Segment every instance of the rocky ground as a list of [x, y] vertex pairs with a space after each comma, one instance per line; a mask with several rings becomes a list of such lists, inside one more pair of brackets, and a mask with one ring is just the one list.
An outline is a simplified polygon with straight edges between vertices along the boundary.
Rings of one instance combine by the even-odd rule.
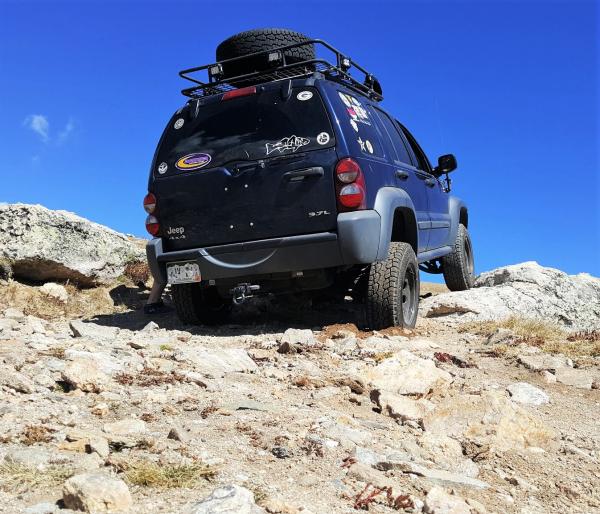
[[[354, 512], [495, 513], [600, 512], [600, 351], [599, 280], [588, 276], [573, 277], [529, 263], [484, 274], [465, 309], [465, 293], [445, 293], [440, 286], [423, 285], [422, 315], [415, 330], [388, 329], [381, 332], [361, 332], [354, 326], [359, 308], [351, 303], [257, 301], [236, 314], [230, 324], [218, 328], [181, 326], [171, 312], [148, 320], [139, 309], [146, 295], [142, 273], [131, 271], [114, 282], [83, 290], [64, 283], [27, 282], [22, 276], [0, 282], [0, 512], [54, 513], [95, 512], [166, 513], [349, 513]], [[508, 310], [495, 317], [485, 309], [504, 297]], [[546, 308], [531, 309], [525, 296], [535, 296]], [[560, 292], [548, 290], [548, 280], [560, 285]]]

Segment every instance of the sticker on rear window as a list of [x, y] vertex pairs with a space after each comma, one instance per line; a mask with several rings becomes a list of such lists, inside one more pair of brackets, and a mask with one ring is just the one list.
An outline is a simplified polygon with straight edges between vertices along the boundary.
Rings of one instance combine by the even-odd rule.
[[326, 132], [321, 132], [317, 137], [316, 139], [319, 145], [325, 145], [329, 142], [330, 138], [329, 134]]
[[266, 156], [274, 152], [274, 151], [278, 151], [280, 154], [286, 151], [290, 151], [295, 152], [301, 147], [310, 144], [310, 139], [293, 135], [291, 136], [282, 138], [282, 139], [274, 143], [266, 143]]
[[184, 124], [184, 120], [183, 118], [178, 118], [174, 124], [174, 129], [180, 129]]
[[183, 170], [185, 171], [198, 169], [203, 167], [209, 164], [211, 160], [211, 156], [207, 154], [203, 153], [193, 153], [182, 157], [177, 161], [175, 165], [179, 170]]
[[297, 99], [301, 101], [305, 101], [310, 99], [313, 97], [313, 93], [310, 91], [302, 91], [297, 94]]

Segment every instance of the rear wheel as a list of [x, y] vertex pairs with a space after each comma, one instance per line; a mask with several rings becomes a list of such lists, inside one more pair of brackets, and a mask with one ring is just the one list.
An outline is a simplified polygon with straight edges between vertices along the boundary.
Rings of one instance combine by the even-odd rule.
[[[309, 38], [297, 32], [285, 29], [278, 29], [267, 28], [246, 31], [232, 36], [219, 44], [216, 50], [216, 60], [220, 61], [262, 51], [270, 50], [287, 45], [309, 41]], [[268, 70], [270, 66], [266, 55], [226, 63], [223, 70], [225, 78], [237, 76], [254, 72]], [[285, 51], [287, 65], [316, 58], [313, 44], [290, 49]], [[260, 81], [247, 79], [240, 81], [236, 81], [235, 85], [251, 85]]]
[[459, 224], [456, 240], [451, 253], [442, 258], [442, 266], [445, 282], [448, 288], [452, 291], [457, 291], [468, 290], [473, 286], [474, 280], [474, 259], [472, 246], [469, 234], [467, 229], [464, 225]]
[[216, 288], [212, 287], [203, 288], [198, 284], [178, 284], [171, 287], [171, 293], [173, 301], [178, 317], [183, 323], [190, 324], [200, 324], [213, 325], [223, 323], [227, 321], [231, 312], [232, 304], [231, 300], [221, 297]]
[[366, 321], [369, 328], [377, 330], [393, 326], [397, 326], [411, 328], [415, 326], [417, 317], [420, 285], [417, 259], [411, 246], [407, 243], [391, 242], [387, 260], [373, 263], [369, 268], [366, 298]]

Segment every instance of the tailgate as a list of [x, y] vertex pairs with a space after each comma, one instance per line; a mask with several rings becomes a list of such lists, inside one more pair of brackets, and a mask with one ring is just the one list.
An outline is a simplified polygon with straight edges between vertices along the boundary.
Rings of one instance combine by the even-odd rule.
[[282, 99], [281, 86], [246, 96], [199, 106], [197, 116], [184, 113], [171, 120], [157, 154], [152, 189], [158, 199], [158, 217], [166, 250], [175, 250], [334, 230], [336, 226], [336, 203], [333, 176], [337, 158], [334, 135], [328, 115], [316, 88], [308, 87], [293, 88], [291, 96]]

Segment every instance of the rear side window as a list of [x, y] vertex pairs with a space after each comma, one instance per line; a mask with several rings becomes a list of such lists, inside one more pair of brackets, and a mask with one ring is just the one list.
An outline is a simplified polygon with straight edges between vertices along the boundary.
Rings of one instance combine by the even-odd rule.
[[[175, 117], [167, 128], [157, 161], [158, 175], [171, 175], [183, 171], [224, 166], [233, 162], [257, 160], [331, 147], [335, 145], [335, 138], [328, 115], [317, 89], [312, 87], [295, 88], [289, 99], [283, 101], [280, 88], [200, 106], [197, 117], [191, 120]], [[160, 172], [164, 162], [168, 166], [166, 171]]]
[[391, 144], [392, 149], [394, 153], [393, 158], [398, 162], [399, 162], [413, 166], [406, 146], [403, 139], [395, 125], [388, 115], [376, 108], [376, 113]]
[[341, 124], [349, 124], [353, 130], [344, 132], [355, 136], [349, 140], [350, 149], [353, 153], [359, 151], [366, 156], [370, 156], [384, 158], [384, 152], [379, 139], [377, 129], [374, 124], [373, 116], [367, 108], [363, 101], [356, 96], [342, 91], [338, 91], [339, 100], [342, 104], [345, 115], [342, 115]]

